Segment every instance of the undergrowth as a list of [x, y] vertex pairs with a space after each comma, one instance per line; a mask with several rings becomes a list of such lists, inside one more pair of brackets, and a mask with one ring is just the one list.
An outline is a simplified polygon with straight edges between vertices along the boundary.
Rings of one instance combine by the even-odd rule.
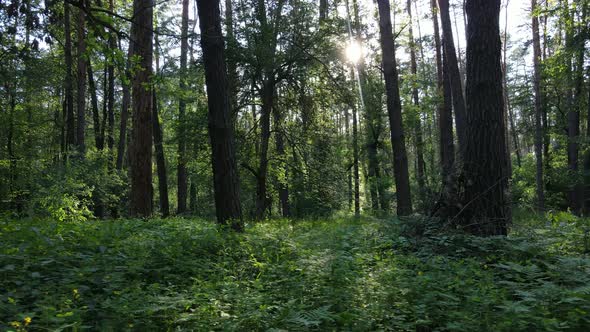
[[0, 330], [23, 330], [184, 331], [376, 331], [586, 331], [590, 329], [590, 261], [586, 252], [587, 221], [561, 216], [540, 217], [523, 214], [511, 237], [481, 239], [442, 229], [436, 220], [360, 220], [298, 221], [278, 220], [249, 226], [245, 234], [234, 234], [206, 221], [190, 219], [93, 221], [62, 223], [47, 221], [0, 221]]

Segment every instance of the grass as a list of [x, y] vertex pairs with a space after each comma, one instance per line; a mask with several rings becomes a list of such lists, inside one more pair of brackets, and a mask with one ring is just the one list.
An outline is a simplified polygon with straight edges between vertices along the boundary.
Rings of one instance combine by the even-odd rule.
[[190, 219], [91, 221], [76, 223], [58, 223], [45, 220], [29, 221], [0, 221], [0, 330], [22, 331], [26, 330], [179, 331], [309, 331], [586, 331], [590, 329], [590, 260], [586, 252], [587, 222], [566, 216], [552, 216], [549, 222], [539, 222], [537, 216], [522, 214], [512, 237], [481, 239], [441, 230], [436, 221], [413, 219], [408, 220], [344, 219], [317, 221], [276, 220], [249, 226], [245, 234], [233, 234], [207, 221]]

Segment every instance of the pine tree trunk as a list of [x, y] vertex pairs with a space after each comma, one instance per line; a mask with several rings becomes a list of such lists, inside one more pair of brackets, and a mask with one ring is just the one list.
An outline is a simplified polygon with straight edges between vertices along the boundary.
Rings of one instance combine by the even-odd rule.
[[95, 141], [95, 145], [98, 151], [104, 149], [104, 139], [101, 135], [101, 131], [100, 116], [98, 106], [98, 101], [95, 82], [94, 79], [94, 74], [91, 62], [88, 62], [87, 68], [88, 82], [88, 86], [90, 94], [91, 100], [94, 130]]
[[452, 92], [452, 96], [455, 119], [455, 125], [457, 129], [457, 134], [459, 145], [459, 151], [462, 151], [465, 145], [466, 111], [465, 100], [463, 94], [462, 81], [459, 69], [456, 50], [455, 49], [453, 33], [449, 11], [449, 0], [438, 0], [439, 6], [439, 11], [442, 25], [443, 39], [443, 47], [446, 57], [445, 65], [449, 75]]
[[167, 176], [167, 172], [163, 144], [163, 129], [160, 122], [159, 117], [157, 97], [155, 91], [153, 93], [153, 112], [152, 116], [153, 124], [153, 141], [156, 158], [156, 162], [158, 178], [160, 210], [164, 218], [168, 217], [170, 213]]
[[152, 120], [153, 108], [151, 89], [146, 88], [152, 77], [153, 43], [153, 10], [154, 4], [153, 0], [134, 0], [133, 17], [134, 32], [132, 42], [134, 42], [134, 55], [140, 59], [132, 80], [132, 98], [133, 120], [132, 138], [130, 149], [131, 183], [130, 212], [132, 216], [143, 217], [148, 217], [152, 215], [152, 133], [153, 125]]
[[418, 78], [417, 62], [416, 57], [416, 46], [413, 31], [413, 19], [411, 6], [412, 0], [407, 0], [407, 10], [410, 21], [409, 26], [409, 45], [410, 53], [411, 73], [414, 77], [412, 91], [412, 100], [415, 107], [416, 116], [414, 126], [414, 133], [416, 145], [416, 154], [417, 174], [416, 174], [418, 185], [419, 194], [422, 202], [424, 205], [426, 203], [425, 172], [424, 147], [422, 128], [422, 124], [419, 94], [418, 86], [417, 82]]
[[506, 152], [506, 143], [502, 78], [500, 29], [499, 28], [500, 0], [467, 0], [468, 31], [467, 50], [467, 79], [466, 90], [468, 117], [464, 158], [465, 197], [463, 214], [461, 216], [464, 228], [471, 233], [483, 236], [506, 235], [511, 219], [508, 182], [510, 175], [507, 171], [509, 163]]
[[181, 38], [180, 69], [180, 89], [181, 95], [179, 101], [178, 134], [178, 154], [177, 177], [177, 198], [178, 202], [177, 213], [184, 213], [187, 209], [187, 192], [188, 180], [186, 162], [187, 162], [186, 151], [186, 114], [186, 102], [184, 94], [186, 93], [187, 60], [188, 46], [188, 20], [189, 0], [182, 0], [182, 15]]
[[443, 55], [438, 18], [438, 8], [435, 0], [431, 0], [432, 14], [434, 33], [437, 71], [437, 86], [439, 93], [439, 101], [437, 105], [437, 110], [439, 123], [438, 123], [440, 135], [439, 147], [441, 171], [443, 198], [451, 192], [452, 177], [455, 155], [455, 149], [453, 135], [452, 102], [452, 95], [449, 76], [443, 61]]
[[534, 104], [535, 112], [535, 145], [536, 167], [536, 180], [537, 208], [541, 211], [543, 211], [545, 207], [543, 171], [543, 130], [541, 122], [542, 116], [541, 74], [541, 69], [540, 65], [541, 59], [541, 51], [539, 31], [539, 21], [536, 12], [538, 9], [537, 0], [531, 0], [531, 9], [533, 13], [532, 20], [533, 47], [534, 51], [534, 90], [535, 100]]
[[286, 158], [284, 136], [283, 117], [278, 107], [275, 105], [273, 108], [273, 116], [275, 132], [275, 140], [278, 162], [283, 173], [284, 177], [278, 180], [278, 190], [279, 198], [282, 214], [282, 216], [286, 218], [290, 216], [289, 193], [288, 183], [289, 181], [287, 163]]
[[[116, 169], [120, 171], [123, 167], [123, 163], [125, 155], [127, 138], [127, 129], [129, 114], [129, 110], [131, 99], [130, 85], [124, 82], [122, 88], [122, 105], [120, 119], [118, 144], [116, 164]], [[125, 74], [124, 74], [129, 81], [133, 80], [130, 71], [131, 61], [134, 54], [134, 42], [129, 44]], [[131, 35], [134, 35], [132, 27], [132, 31]]]
[[[86, 123], [85, 119], [86, 107], [86, 68], [87, 64], [86, 55], [86, 35], [85, 31], [86, 27], [86, 16], [84, 11], [81, 7], [78, 11], [77, 42], [77, 113], [76, 136], [76, 144], [79, 153], [83, 156], [86, 150], [85, 141], [85, 129]], [[81, 4], [82, 8], [86, 6], [86, 1], [82, 0]]]
[[380, 28], [380, 35], [383, 58], [383, 65], [386, 88], [387, 102], [387, 106], [391, 133], [391, 137], [394, 159], [394, 171], [397, 194], [397, 214], [401, 216], [412, 214], [412, 205], [409, 178], [408, 161], [406, 152], [405, 141], [402, 119], [401, 104], [399, 89], [399, 81], [396, 62], [394, 40], [392, 30], [390, 5], [388, 0], [378, 0]]
[[211, 141], [216, 213], [218, 222], [224, 224], [230, 223], [232, 228], [239, 231], [243, 229], [241, 208], [239, 194], [239, 182], [234, 143], [234, 135], [229, 102], [226, 64], [224, 52], [224, 42], [221, 27], [221, 15], [219, 9], [219, 0], [197, 0], [201, 31], [206, 33], [201, 34], [201, 42], [205, 71], [209, 111], [209, 132]]
[[64, 31], [65, 37], [64, 52], [66, 71], [64, 83], [65, 83], [65, 109], [66, 137], [65, 141], [66, 153], [75, 143], [76, 138], [75, 127], [74, 105], [73, 90], [73, 75], [72, 70], [73, 64], [71, 30], [71, 12], [70, 5], [66, 2], [64, 2]]

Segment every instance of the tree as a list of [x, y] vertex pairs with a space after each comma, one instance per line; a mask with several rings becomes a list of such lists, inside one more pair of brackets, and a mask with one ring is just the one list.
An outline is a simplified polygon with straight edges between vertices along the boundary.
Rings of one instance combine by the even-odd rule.
[[431, 0], [432, 15], [434, 30], [435, 50], [435, 54], [437, 69], [437, 87], [439, 95], [439, 100], [437, 104], [437, 109], [439, 125], [439, 148], [441, 171], [443, 197], [447, 197], [451, 190], [452, 181], [451, 178], [453, 171], [455, 156], [455, 149], [453, 135], [452, 102], [452, 94], [450, 86], [450, 80], [447, 66], [443, 62], [449, 61], [443, 58], [443, 52], [441, 44], [438, 16], [438, 8], [435, 0]]
[[534, 103], [535, 113], [535, 146], [536, 168], [536, 182], [537, 204], [538, 209], [542, 211], [545, 207], [543, 169], [543, 130], [541, 122], [542, 116], [541, 74], [541, 51], [539, 29], [538, 8], [536, 0], [531, 0], [532, 22], [533, 45], [534, 57], [534, 89], [535, 99]]
[[219, 6], [219, 0], [197, 0], [197, 4], [201, 31], [201, 44], [205, 69], [209, 112], [209, 133], [211, 141], [215, 202], [217, 221], [222, 224], [230, 224], [233, 229], [239, 231], [243, 230], [241, 208], [239, 194], [239, 182], [235, 155], [234, 136], [229, 102], [227, 74], [224, 45], [221, 27], [221, 16]]
[[388, 0], [378, 0], [380, 36], [384, 76], [386, 84], [387, 105], [391, 135], [391, 140], [394, 158], [394, 169], [397, 194], [397, 213], [401, 216], [409, 215], [412, 211], [412, 207], [409, 178], [408, 161], [406, 152], [404, 132], [402, 120], [401, 105], [399, 90], [399, 79], [396, 64], [394, 40], [392, 30], [390, 5]]
[[464, 152], [465, 202], [461, 217], [463, 221], [462, 226], [471, 233], [484, 236], [506, 235], [511, 219], [508, 182], [509, 177], [507, 173], [509, 161], [506, 152], [506, 143], [502, 78], [500, 27], [499, 29], [500, 0], [467, 0], [466, 9], [468, 20], [466, 101], [467, 100], [467, 118], [466, 143]]
[[465, 131], [466, 121], [465, 100], [463, 94], [462, 82], [458, 64], [454, 41], [451, 21], [449, 11], [449, 0], [438, 0], [440, 17], [441, 19], [443, 35], [443, 43], [444, 57], [446, 60], [444, 63], [449, 76], [450, 85], [452, 96], [453, 106], [455, 117], [455, 122], [460, 152], [466, 144], [465, 139]]
[[187, 161], [186, 150], [186, 113], [186, 87], [187, 65], [188, 41], [188, 20], [189, 0], [182, 0], [182, 15], [181, 38], [180, 69], [180, 96], [179, 101], [178, 132], [177, 138], [178, 144], [177, 187], [177, 192], [178, 206], [177, 211], [179, 214], [187, 211], [187, 192], [188, 184], [187, 169], [186, 165]]
[[67, 150], [75, 144], [75, 123], [74, 110], [73, 87], [73, 82], [72, 69], [73, 65], [71, 31], [71, 20], [70, 16], [71, 11], [70, 6], [67, 2], [64, 2], [64, 27], [65, 41], [64, 46], [65, 70], [66, 70], [64, 82], [65, 87], [64, 120], [66, 124], [66, 128], [65, 148]]
[[130, 42], [134, 44], [134, 55], [139, 58], [139, 63], [133, 74], [132, 87], [133, 129], [130, 151], [131, 181], [130, 204], [130, 214], [133, 216], [148, 217], [152, 215], [152, 130], [153, 126], [152, 119], [152, 91], [150, 87], [152, 75], [153, 49], [153, 0], [134, 0], [133, 7], [133, 34]]
[[85, 139], [85, 129], [86, 123], [85, 119], [86, 107], [86, 70], [87, 63], [86, 56], [86, 17], [85, 13], [86, 5], [86, 1], [82, 0], [78, 12], [77, 39], [77, 113], [76, 136], [76, 145], [80, 154], [82, 155], [86, 152]]
[[417, 174], [416, 174], [420, 196], [423, 203], [425, 202], [425, 171], [424, 148], [422, 129], [419, 91], [418, 87], [417, 78], [418, 70], [416, 56], [416, 44], [414, 38], [413, 27], [412, 4], [412, 0], [407, 0], [407, 12], [410, 20], [409, 27], [409, 40], [410, 62], [411, 73], [413, 77], [414, 82], [412, 82], [412, 99], [415, 110], [417, 116], [414, 120], [414, 133], [416, 145], [416, 154]]

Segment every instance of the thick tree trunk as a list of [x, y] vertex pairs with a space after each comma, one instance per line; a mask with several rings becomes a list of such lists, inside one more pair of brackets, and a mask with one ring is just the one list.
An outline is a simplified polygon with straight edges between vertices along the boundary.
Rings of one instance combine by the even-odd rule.
[[[76, 138], [76, 144], [79, 153], [83, 156], [86, 150], [85, 141], [85, 129], [86, 123], [85, 119], [86, 107], [86, 68], [87, 64], [86, 55], [86, 35], [85, 31], [86, 27], [86, 16], [84, 10], [86, 10], [81, 8], [78, 12], [77, 39], [77, 115]], [[81, 4], [82, 8], [86, 6], [86, 1], [82, 0]]]
[[543, 165], [543, 132], [541, 120], [542, 118], [542, 108], [541, 81], [541, 69], [540, 65], [541, 59], [541, 51], [539, 31], [539, 21], [536, 13], [537, 9], [537, 0], [531, 0], [532, 20], [533, 47], [534, 51], [534, 91], [535, 99], [534, 103], [535, 113], [535, 144], [536, 166], [536, 181], [537, 207], [541, 212], [545, 208], [544, 203], [545, 199], [544, 194]]
[[413, 75], [414, 79], [412, 90], [412, 100], [415, 107], [416, 115], [414, 126], [414, 132], [416, 147], [416, 154], [417, 174], [416, 174], [418, 185], [419, 194], [423, 204], [426, 204], [425, 179], [424, 141], [423, 143], [422, 123], [418, 85], [417, 83], [418, 77], [417, 63], [416, 56], [416, 44], [414, 38], [413, 30], [412, 1], [408, 0], [407, 3], [407, 10], [410, 21], [409, 28], [409, 48], [410, 52], [411, 74]]
[[76, 138], [75, 127], [74, 105], [73, 90], [73, 80], [74, 82], [72, 71], [73, 64], [71, 30], [71, 12], [70, 5], [66, 2], [64, 2], [64, 29], [65, 39], [64, 52], [66, 69], [64, 84], [65, 82], [65, 109], [66, 137], [65, 141], [66, 153], [75, 143]]
[[180, 68], [180, 87], [181, 95], [179, 101], [178, 131], [177, 135], [178, 143], [177, 187], [177, 198], [178, 202], [177, 213], [184, 213], [187, 209], [187, 192], [188, 180], [186, 162], [187, 164], [186, 147], [186, 121], [185, 117], [186, 111], [186, 102], [185, 98], [187, 67], [188, 39], [188, 20], [189, 0], [182, 0], [182, 16], [181, 39]]
[[500, 0], [467, 0], [466, 8], [468, 17], [467, 66], [467, 79], [466, 90], [468, 115], [467, 132], [467, 142], [464, 152], [465, 201], [463, 213], [460, 217], [463, 221], [462, 226], [471, 233], [484, 236], [499, 235], [507, 235], [508, 227], [511, 220], [508, 181], [510, 175], [507, 171], [509, 163], [506, 152], [506, 143], [502, 81], [501, 52], [501, 43], [499, 26]]
[[135, 71], [132, 82], [132, 98], [133, 120], [132, 138], [130, 150], [131, 182], [130, 212], [132, 216], [148, 217], [152, 215], [152, 133], [153, 125], [152, 121], [153, 107], [151, 89], [147, 88], [150, 83], [152, 76], [153, 44], [153, 10], [154, 4], [153, 0], [134, 0], [133, 30], [134, 32], [131, 43], [134, 43], [134, 55], [140, 58], [138, 67]]
[[232, 228], [239, 231], [243, 229], [241, 208], [239, 194], [239, 182], [234, 143], [234, 135], [229, 102], [226, 64], [224, 52], [224, 42], [221, 27], [221, 16], [219, 8], [219, 0], [197, 0], [201, 31], [206, 33], [201, 33], [201, 44], [203, 51], [203, 57], [205, 69], [209, 111], [209, 132], [211, 140], [216, 212], [218, 222], [224, 224], [230, 223]]
[[153, 124], [153, 141], [155, 153], [158, 178], [160, 210], [164, 218], [168, 217], [170, 213], [169, 200], [166, 163], [163, 146], [163, 129], [159, 120], [157, 96], [155, 90], [153, 93], [153, 112], [152, 116]]
[[443, 39], [443, 46], [446, 57], [445, 65], [449, 75], [452, 92], [452, 96], [455, 118], [455, 125], [457, 129], [457, 134], [459, 145], [459, 151], [463, 151], [463, 148], [466, 144], [465, 139], [466, 117], [466, 106], [463, 92], [461, 75], [459, 69], [455, 47], [451, 21], [449, 11], [449, 0], [438, 0], [440, 16], [442, 25]]
[[386, 87], [387, 105], [391, 134], [391, 139], [394, 158], [394, 171], [397, 194], [397, 215], [404, 216], [412, 213], [412, 208], [407, 155], [406, 153], [405, 140], [402, 120], [401, 103], [399, 91], [399, 81], [396, 62], [394, 40], [392, 30], [390, 5], [388, 0], [378, 0], [380, 27], [380, 35], [383, 58], [383, 65]]

